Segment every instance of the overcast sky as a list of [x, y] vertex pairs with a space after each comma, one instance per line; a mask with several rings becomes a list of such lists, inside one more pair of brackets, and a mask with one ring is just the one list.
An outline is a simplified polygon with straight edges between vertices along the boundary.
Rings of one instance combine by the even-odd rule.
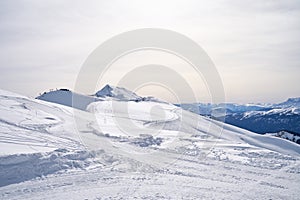
[[[145, 1], [141, 0], [131, 1], [100, 1], [79, 1], [75, 0], [65, 1], [59, 0], [35, 1], [1, 0], [0, 5], [0, 50], [1, 88], [34, 97], [40, 93], [49, 89], [65, 87], [72, 89], [81, 66], [89, 54], [104, 41], [117, 34], [139, 28], [160, 28], [169, 29], [184, 34], [199, 44], [207, 53], [213, 61], [222, 79], [226, 96], [226, 101], [243, 103], [250, 102], [279, 102], [291, 97], [300, 96], [299, 78], [300, 74], [300, 1], [291, 1], [287, 0], [277, 1], [234, 0], [226, 1], [172, 1], [155, 0]], [[140, 93], [156, 96], [167, 100], [171, 100], [162, 89], [147, 87]], [[195, 88], [197, 83], [193, 82]]]

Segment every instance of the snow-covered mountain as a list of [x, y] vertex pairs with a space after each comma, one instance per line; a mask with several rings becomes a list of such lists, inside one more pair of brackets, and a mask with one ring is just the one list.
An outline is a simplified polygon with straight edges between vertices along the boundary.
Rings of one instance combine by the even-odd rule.
[[275, 107], [284, 108], [295, 107], [300, 108], [300, 97], [298, 98], [289, 98], [287, 101], [277, 104], [272, 105]]
[[128, 90], [124, 88], [119, 87], [115, 87], [107, 84], [107, 85], [103, 87], [100, 91], [96, 92], [95, 96], [96, 95], [98, 97], [111, 97], [120, 100], [134, 100], [142, 98], [133, 92]]
[[[270, 135], [261, 135], [183, 110], [170, 104], [153, 101], [124, 101], [104, 97], [87, 105], [85, 109], [74, 109], [61, 98], [59, 101], [54, 98], [52, 102], [31, 98], [0, 90], [0, 199], [7, 199], [192, 199], [297, 199], [299, 194], [300, 170], [300, 146], [289, 141]], [[55, 94], [66, 95], [63, 90]]]
[[49, 92], [45, 92], [37, 97], [35, 98], [37, 99], [50, 102], [59, 104], [71, 107], [82, 110], [86, 110], [89, 104], [93, 103], [92, 102], [109, 100], [120, 101], [149, 101], [164, 102], [152, 97], [143, 97], [139, 96], [133, 92], [128, 90], [124, 88], [112, 86], [107, 84], [107, 85], [93, 95], [85, 95], [74, 92], [68, 89], [49, 90]]
[[274, 133], [282, 131], [288, 131], [298, 133], [300, 133], [300, 98], [291, 98], [286, 101], [282, 103], [274, 104], [235, 104], [231, 103], [221, 104], [184, 104], [179, 106], [185, 109], [201, 115], [210, 116], [214, 117], [211, 114], [216, 110], [222, 108], [226, 110], [225, 122], [257, 133], [268, 133], [272, 132]]
[[271, 109], [269, 104], [265, 105], [261, 104], [246, 104], [226, 103], [215, 104], [207, 103], [194, 103], [192, 104], [175, 104], [180, 107], [181, 107], [186, 110], [203, 115], [211, 115], [211, 114], [214, 110], [221, 109], [219, 108], [225, 109], [226, 113], [226, 114], [237, 113], [241, 113], [250, 111], [254, 111], [269, 110]]
[[231, 124], [253, 131], [259, 133], [263, 133], [278, 132], [286, 130], [293, 132], [300, 133], [300, 114], [293, 109], [276, 109], [278, 108], [267, 111], [251, 111], [243, 113], [234, 113], [226, 116], [225, 122]]

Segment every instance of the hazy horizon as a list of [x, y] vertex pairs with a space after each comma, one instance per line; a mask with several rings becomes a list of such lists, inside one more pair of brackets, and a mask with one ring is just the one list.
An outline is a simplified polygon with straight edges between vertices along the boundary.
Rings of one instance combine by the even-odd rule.
[[[300, 1], [216, 1], [212, 2], [200, 1], [158, 1], [154, 0], [150, 2], [132, 1], [130, 3], [121, 1], [88, 1], [89, 3], [74, 1], [21, 1], [0, 1], [0, 49], [1, 89], [7, 90], [33, 97], [49, 89], [66, 88], [73, 90], [77, 76], [82, 65], [91, 52], [103, 42], [115, 35], [128, 31], [141, 28], [160, 28], [172, 30], [185, 35], [199, 44], [206, 52], [214, 63], [222, 79], [226, 98], [225, 102], [244, 103], [278, 103], [294, 97], [300, 97], [299, 77], [300, 71]], [[107, 83], [115, 85], [118, 81], [123, 72], [134, 66], [145, 64], [165, 64], [179, 69], [196, 93], [198, 99], [204, 102], [209, 101], [209, 92], [205, 86], [205, 81], [196, 78], [184, 63], [178, 59], [165, 54], [157, 54], [153, 51], [146, 54], [133, 54], [115, 63], [114, 67], [98, 84], [95, 90], [100, 89]], [[171, 92], [157, 86], [145, 86], [136, 90], [139, 95], [150, 95], [172, 102], [177, 100]], [[183, 101], [192, 103], [193, 99], [188, 94]]]

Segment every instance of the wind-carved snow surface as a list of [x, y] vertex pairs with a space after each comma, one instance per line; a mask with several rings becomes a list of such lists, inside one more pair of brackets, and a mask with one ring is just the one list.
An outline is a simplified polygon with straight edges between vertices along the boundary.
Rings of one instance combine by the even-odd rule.
[[[125, 95], [121, 89], [122, 100], [105, 96], [102, 92], [102, 99], [93, 100], [83, 109], [73, 109], [64, 101], [55, 101], [46, 98], [42, 99], [57, 103], [52, 103], [30, 98], [0, 90], [0, 199], [297, 199], [299, 195], [300, 171], [300, 146], [289, 141], [269, 135], [260, 135], [229, 125], [185, 111], [170, 104], [150, 100], [144, 101], [139, 98], [132, 101], [131, 97]], [[120, 98], [119, 91], [114, 89], [111, 93]], [[94, 96], [88, 96], [88, 98], [101, 98]]]

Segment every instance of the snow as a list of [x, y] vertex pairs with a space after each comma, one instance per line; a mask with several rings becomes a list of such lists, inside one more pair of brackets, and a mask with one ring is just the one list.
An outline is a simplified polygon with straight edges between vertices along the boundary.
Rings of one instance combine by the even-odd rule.
[[227, 113], [240, 113], [250, 111], [254, 111], [265, 110], [267, 107], [269, 110], [269, 106], [257, 104], [245, 104], [227, 103], [213, 104], [209, 103], [205, 104], [206, 103], [197, 103], [193, 104], [183, 104], [179, 106], [185, 109], [192, 111], [199, 114], [206, 115], [210, 115], [217, 110], [224, 109], [225, 109]]
[[245, 118], [249, 118], [255, 116], [263, 116], [279, 114], [280, 115], [286, 115], [299, 114], [299, 108], [291, 107], [287, 108], [276, 108], [266, 111], [250, 111], [243, 113], [244, 117]]
[[128, 90], [124, 88], [111, 86], [112, 85], [106, 85], [99, 91], [95, 94], [98, 97], [112, 97], [121, 100], [132, 100], [142, 98], [136, 94], [135, 93]]
[[127, 92], [116, 96], [120, 99], [103, 96], [95, 101], [93, 96], [78, 95], [84, 99], [91, 100], [87, 106], [80, 106], [76, 109], [71, 108], [69, 91], [57, 91], [48, 95], [47, 100], [53, 95], [53, 103], [27, 97], [0, 90], [0, 199], [139, 199], [297, 199], [299, 195], [300, 169], [300, 146], [289, 141], [270, 135], [260, 135], [195, 114], [169, 104], [157, 101], [130, 101], [132, 96]]
[[273, 133], [269, 133], [267, 134], [282, 138], [295, 142], [299, 144], [300, 144], [300, 135], [296, 133], [293, 133], [285, 131], [279, 131], [281, 132]]
[[[64, 106], [58, 105], [53, 106], [52, 104], [34, 99], [30, 99], [26, 97], [1, 90], [0, 91], [0, 139], [1, 137], [0, 143], [1, 155], [4, 155], [16, 153], [28, 153], [50, 151], [60, 147], [65, 147], [76, 148], [78, 141], [75, 140], [73, 132], [75, 131], [72, 120], [71, 110]], [[57, 129], [59, 131], [53, 131]]]
[[300, 108], [300, 99], [299, 97], [297, 98], [290, 98], [286, 101], [278, 104], [275, 104], [274, 106], [287, 108], [290, 107], [296, 107]]
[[222, 108], [226, 109], [227, 114], [238, 113], [244, 113], [245, 116], [249, 116], [250, 117], [253, 115], [264, 115], [281, 113], [284, 114], [288, 113], [295, 114], [299, 114], [300, 106], [300, 98], [290, 98], [286, 101], [281, 103], [275, 104], [256, 104], [250, 103], [246, 104], [226, 103], [216, 104], [212, 104], [208, 103], [208, 104], [203, 103], [187, 104], [183, 104], [179, 106], [187, 110], [190, 110], [196, 113], [200, 114], [207, 115], [211, 114], [214, 110]]
[[85, 110], [88, 105], [93, 102], [98, 100], [100, 100], [96, 98], [91, 96], [82, 95], [71, 91], [66, 89], [59, 89], [61, 90], [52, 91], [45, 93], [37, 97], [37, 99], [38, 99], [50, 102], [56, 103], [67, 106], [73, 107], [78, 109]]
[[232, 103], [210, 104], [197, 103], [193, 104], [184, 104], [179, 106], [182, 108], [198, 114], [208, 116], [215, 119], [224, 119], [225, 122], [260, 134], [271, 133], [283, 131], [288, 131], [298, 133], [300, 133], [300, 128], [299, 124], [300, 116], [300, 106], [299, 102], [300, 98], [290, 98], [285, 102], [277, 104], [236, 104]]

